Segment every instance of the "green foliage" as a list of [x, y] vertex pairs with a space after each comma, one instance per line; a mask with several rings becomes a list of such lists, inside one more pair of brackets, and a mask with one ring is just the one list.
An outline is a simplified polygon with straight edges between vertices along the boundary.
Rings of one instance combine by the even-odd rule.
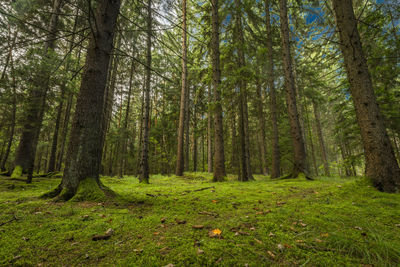
[[[105, 185], [118, 193], [119, 197], [101, 201], [56, 203], [35, 197], [55, 187], [60, 181], [56, 179], [34, 179], [32, 184], [9, 180], [2, 176], [0, 180], [0, 223], [7, 222], [14, 216], [18, 219], [0, 226], [0, 265], [103, 265], [162, 266], [171, 263], [177, 266], [208, 266], [215, 265], [230, 266], [262, 266], [266, 265], [277, 266], [358, 266], [362, 265], [385, 266], [398, 266], [400, 262], [400, 238], [398, 234], [400, 215], [400, 195], [380, 193], [361, 180], [334, 178], [325, 178], [310, 182], [298, 179], [271, 181], [262, 176], [256, 176], [256, 182], [242, 183], [235, 181], [236, 177], [230, 175], [225, 183], [210, 183], [212, 175], [205, 173], [185, 173], [184, 177], [152, 175], [150, 185], [140, 184], [133, 176], [121, 179], [101, 178]], [[92, 241], [93, 235], [103, 235], [108, 228], [113, 228], [114, 233], [109, 240]], [[221, 229], [223, 238], [210, 238], [208, 232], [214, 229]], [[203, 225], [204, 229], [193, 229], [192, 225]], [[210, 187], [201, 191], [193, 191]]]

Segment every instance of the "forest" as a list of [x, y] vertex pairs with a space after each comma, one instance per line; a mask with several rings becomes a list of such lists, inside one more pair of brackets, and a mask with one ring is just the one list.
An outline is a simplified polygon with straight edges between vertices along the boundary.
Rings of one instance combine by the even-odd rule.
[[0, 9], [0, 266], [281, 266], [400, 266], [400, 3], [395, 0], [37, 0], [1, 0]]

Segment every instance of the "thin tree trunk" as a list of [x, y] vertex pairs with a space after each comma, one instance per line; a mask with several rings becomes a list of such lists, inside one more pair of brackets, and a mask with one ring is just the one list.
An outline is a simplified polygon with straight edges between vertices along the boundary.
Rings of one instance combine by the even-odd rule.
[[220, 41], [219, 32], [220, 28], [219, 23], [219, 0], [212, 0], [212, 29], [211, 48], [212, 70], [212, 81], [214, 100], [213, 106], [214, 110], [214, 140], [213, 177], [213, 181], [216, 182], [223, 181], [226, 175], [225, 168], [224, 144], [223, 135], [223, 119], [222, 115], [221, 92], [221, 80], [220, 57], [220, 47], [219, 49]]
[[186, 106], [187, 96], [186, 96], [188, 92], [187, 87], [187, 35], [186, 30], [187, 32], [186, 17], [186, 10], [187, 6], [186, 0], [182, 0], [182, 85], [180, 103], [180, 111], [178, 131], [178, 139], [177, 158], [177, 162], [175, 174], [182, 177], [185, 166], [184, 145], [185, 125], [187, 112], [186, 111]]
[[294, 164], [291, 176], [296, 178], [301, 173], [308, 173], [307, 171], [305, 146], [302, 132], [300, 124], [296, 100], [296, 93], [294, 75], [293, 77], [292, 59], [290, 49], [289, 27], [288, 23], [287, 0], [279, 0], [280, 8], [281, 30], [282, 41], [283, 63], [285, 78], [286, 100], [293, 143], [294, 153]]
[[34, 83], [28, 93], [25, 115], [23, 119], [22, 135], [17, 149], [14, 164], [14, 169], [12, 177], [19, 177], [22, 173], [27, 172], [34, 161], [36, 152], [38, 139], [43, 119], [46, 97], [50, 84], [50, 76], [51, 72], [47, 68], [46, 63], [50, 58], [50, 51], [54, 49], [57, 34], [58, 20], [58, 16], [63, 0], [55, 0], [53, 4], [52, 14], [50, 19], [49, 28], [49, 34], [47, 39], [44, 44], [41, 68], [34, 79]]
[[12, 51], [10, 55], [11, 66], [12, 86], [13, 91], [12, 106], [12, 111], [11, 124], [9, 133], [9, 137], [6, 150], [1, 160], [0, 169], [1, 171], [5, 171], [5, 168], [6, 164], [11, 148], [14, 137], [16, 122], [17, 101], [16, 98], [16, 87], [15, 74], [13, 60]]
[[360, 127], [362, 140], [365, 153], [366, 170], [365, 168], [366, 176], [370, 178], [377, 189], [386, 192], [395, 192], [399, 190], [400, 186], [400, 169], [397, 162], [384, 124], [384, 120], [376, 100], [372, 83], [357, 27], [357, 21], [354, 14], [352, 1], [344, 0], [332, 0], [335, 13], [337, 26], [341, 43], [341, 48], [343, 55], [351, 92], [356, 112], [357, 120]]
[[312, 103], [316, 122], [317, 132], [320, 146], [322, 158], [323, 161], [325, 174], [326, 176], [330, 176], [329, 164], [328, 162], [326, 149], [324, 139], [323, 137], [321, 123], [320, 114], [317, 103], [312, 98]]
[[148, 0], [147, 11], [148, 12], [147, 17], [147, 49], [146, 72], [146, 80], [144, 100], [145, 101], [143, 126], [144, 126], [143, 132], [143, 136], [141, 166], [141, 173], [139, 179], [140, 183], [149, 183], [149, 164], [148, 159], [149, 155], [149, 134], [150, 112], [150, 100], [151, 78], [151, 63], [152, 57], [151, 52], [152, 42], [151, 38], [152, 32], [152, 23], [151, 4], [151, 0]]
[[101, 197], [96, 192], [101, 193], [101, 189], [105, 189], [101, 183], [99, 178], [100, 166], [102, 157], [103, 143], [103, 131], [105, 128], [104, 113], [105, 93], [110, 57], [112, 50], [115, 28], [120, 5], [120, 1], [101, 0], [97, 2], [97, 9], [93, 19], [96, 21], [96, 29], [93, 29], [92, 35], [90, 40], [79, 94], [76, 105], [69, 143], [65, 170], [63, 178], [59, 187], [47, 196], [54, 196], [59, 195], [59, 198], [67, 200], [75, 196], [77, 200], [81, 200]]
[[121, 159], [119, 171], [119, 177], [123, 177], [124, 174], [127, 155], [127, 140], [128, 136], [127, 135], [129, 118], [130, 110], [131, 98], [132, 88], [133, 74], [135, 70], [135, 63], [132, 59], [131, 64], [129, 82], [127, 101], [127, 106], [126, 108], [122, 131], [122, 140], [121, 145], [122, 143], [121, 154]]
[[259, 139], [261, 159], [260, 161], [261, 163], [261, 173], [265, 175], [267, 175], [269, 171], [268, 168], [268, 164], [266, 160], [266, 153], [265, 132], [265, 123], [263, 107], [262, 87], [259, 76], [259, 70], [257, 69], [256, 85], [257, 97], [257, 107], [258, 111], [259, 131]]
[[210, 104], [212, 103], [212, 97], [211, 86], [208, 91], [208, 100], [209, 104], [208, 107], [207, 136], [207, 160], [208, 172], [211, 173], [213, 172], [213, 137], [212, 139], [213, 134], [213, 130], [212, 123], [213, 119], [212, 112], [213, 114], [212, 109]]
[[[196, 172], [197, 172], [198, 151], [198, 147], [197, 127], [197, 116], [196, 111], [197, 113], [197, 108], [196, 110], [197, 105], [198, 104], [194, 103], [193, 122], [192, 138], [193, 142], [193, 171]], [[195, 96], [195, 93], [194, 94]]]
[[[245, 181], [254, 180], [252, 174], [249, 148], [250, 144], [249, 139], [248, 118], [247, 95], [247, 84], [243, 79], [238, 82], [239, 90], [239, 126], [240, 148], [240, 162], [241, 169], [238, 176], [238, 181]], [[238, 69], [245, 67], [244, 42], [241, 17], [242, 15], [242, 8], [240, 0], [235, 0], [235, 5], [236, 9], [235, 16], [235, 24], [234, 37], [237, 43], [238, 47]]]
[[270, 94], [270, 111], [271, 115], [272, 135], [272, 142], [271, 173], [271, 179], [278, 178], [280, 175], [280, 160], [279, 137], [277, 110], [278, 110], [276, 100], [276, 91], [274, 83], [274, 61], [273, 56], [274, 52], [273, 47], [273, 41], [271, 21], [270, 12], [270, 0], [266, 0], [265, 3], [266, 18], [267, 38], [267, 48], [268, 70], [267, 74], [268, 76], [268, 82]]
[[190, 143], [190, 96], [190, 91], [189, 86], [186, 86], [187, 90], [185, 105], [186, 105], [185, 110], [186, 113], [185, 118], [185, 134], [184, 153], [184, 158], [185, 156], [184, 163], [184, 167], [185, 171], [189, 171], [189, 159], [190, 151], [189, 153]]

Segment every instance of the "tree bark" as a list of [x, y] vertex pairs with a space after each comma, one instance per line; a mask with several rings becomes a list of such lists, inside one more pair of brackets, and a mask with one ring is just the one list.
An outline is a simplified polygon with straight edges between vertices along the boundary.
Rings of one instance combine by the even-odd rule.
[[187, 41], [186, 10], [186, 0], [182, 0], [182, 85], [180, 103], [180, 111], [178, 131], [178, 139], [177, 158], [177, 162], [175, 174], [178, 176], [182, 176], [185, 168], [184, 146], [185, 142], [184, 143], [185, 135], [185, 125], [187, 112], [186, 111], [186, 106], [187, 96], [186, 96], [188, 92], [187, 87]]
[[273, 47], [273, 33], [271, 24], [270, 9], [271, 4], [270, 0], [266, 0], [265, 3], [266, 18], [267, 40], [267, 49], [268, 69], [267, 73], [268, 77], [268, 82], [270, 94], [270, 111], [271, 115], [272, 135], [272, 146], [271, 169], [271, 179], [278, 178], [280, 175], [280, 159], [279, 138], [278, 119], [277, 114], [276, 91], [274, 81], [274, 60], [273, 56], [274, 52]]
[[5, 168], [7, 161], [11, 148], [14, 137], [16, 122], [17, 101], [16, 96], [17, 98], [16, 91], [16, 86], [15, 75], [13, 59], [12, 52], [10, 54], [11, 69], [12, 83], [13, 94], [12, 101], [12, 113], [10, 129], [9, 133], [9, 137], [4, 155], [1, 159], [0, 170], [5, 172]]
[[294, 164], [291, 176], [296, 178], [301, 173], [307, 173], [306, 156], [304, 140], [300, 124], [296, 100], [296, 94], [295, 83], [293, 74], [292, 61], [290, 49], [290, 44], [288, 20], [287, 5], [287, 0], [279, 0], [280, 9], [281, 29], [282, 43], [283, 65], [285, 76], [286, 101], [287, 105], [294, 151]]
[[219, 48], [220, 44], [219, 29], [220, 31], [219, 20], [219, 0], [212, 0], [212, 29], [211, 48], [212, 70], [212, 82], [214, 101], [213, 105], [214, 113], [214, 141], [213, 176], [213, 181], [216, 182], [223, 181], [226, 175], [225, 168], [224, 144], [223, 135], [223, 119], [222, 115], [221, 92], [221, 86], [220, 88], [221, 81], [220, 58], [220, 50]]
[[[247, 181], [254, 180], [251, 167], [250, 150], [249, 132], [248, 123], [248, 117], [247, 94], [247, 85], [244, 77], [238, 82], [239, 88], [239, 127], [240, 147], [241, 145], [240, 154], [240, 164], [241, 168], [238, 177], [238, 181]], [[246, 66], [245, 62], [244, 47], [244, 41], [241, 18], [242, 14], [241, 10], [242, 8], [240, 0], [235, 0], [236, 11], [235, 14], [235, 26], [234, 37], [238, 45], [238, 68], [242, 69]]]
[[16, 153], [12, 177], [19, 177], [22, 173], [27, 172], [34, 161], [37, 147], [37, 142], [42, 124], [45, 105], [46, 97], [50, 84], [50, 75], [51, 73], [47, 66], [46, 62], [50, 60], [50, 51], [54, 49], [57, 34], [58, 22], [58, 16], [63, 0], [55, 0], [53, 4], [52, 14], [50, 20], [48, 29], [49, 33], [48, 37], [44, 44], [41, 68], [33, 79], [34, 83], [29, 91], [23, 121], [22, 134]]
[[319, 109], [318, 108], [318, 104], [312, 98], [312, 102], [316, 124], [317, 132], [320, 146], [323, 163], [324, 167], [325, 175], [329, 177], [330, 175], [329, 164], [328, 162], [326, 148], [322, 132], [321, 122]]
[[105, 93], [110, 57], [112, 51], [115, 27], [120, 6], [120, 0], [99, 0], [94, 18], [97, 27], [93, 30], [89, 43], [84, 70], [82, 76], [81, 86], [76, 105], [69, 143], [65, 170], [61, 183], [56, 190], [48, 194], [48, 196], [54, 196], [58, 195], [60, 199], [67, 200], [73, 197], [77, 200], [85, 200], [89, 199], [96, 200], [103, 197], [105, 188], [101, 183], [99, 178], [100, 166], [102, 157], [103, 133], [105, 126], [104, 115]]
[[214, 172], [213, 171], [213, 140], [212, 135], [213, 137], [213, 129], [212, 124], [213, 118], [212, 114], [213, 112], [211, 106], [212, 102], [212, 95], [211, 86], [208, 91], [208, 103], [209, 103], [208, 107], [207, 136], [207, 167], [208, 167], [207, 171], [210, 173]]
[[149, 164], [148, 160], [149, 156], [149, 138], [150, 106], [150, 101], [151, 79], [151, 65], [152, 57], [151, 52], [152, 42], [151, 38], [152, 32], [152, 9], [151, 5], [152, 1], [148, 0], [147, 9], [147, 50], [146, 69], [145, 92], [144, 98], [145, 104], [144, 109], [143, 132], [142, 153], [141, 164], [141, 171], [139, 179], [140, 183], [149, 183]]
[[[58, 143], [60, 125], [61, 123], [61, 118], [63, 109], [65, 92], [67, 88], [66, 87], [66, 81], [65, 81], [61, 84], [61, 88], [59, 104], [58, 106], [56, 119], [54, 131], [52, 140], [51, 151], [49, 162], [48, 173], [53, 172], [56, 170], [56, 159]], [[79, 12], [79, 8], [76, 8], [76, 12], [75, 17], [70, 44], [67, 55], [69, 55], [72, 51], [74, 47], [75, 35], [77, 24]], [[68, 59], [65, 68], [67, 72], [69, 69], [69, 61]], [[69, 56], [67, 56], [68, 58], [69, 60]]]
[[268, 164], [266, 158], [266, 153], [265, 132], [265, 123], [263, 107], [263, 100], [262, 87], [259, 76], [260, 74], [258, 69], [257, 71], [256, 83], [257, 95], [257, 107], [258, 111], [259, 131], [259, 136], [261, 160], [260, 159], [261, 164], [261, 168], [262, 174], [267, 175], [269, 171], [268, 168]]
[[398, 165], [384, 124], [384, 120], [376, 100], [370, 75], [357, 27], [357, 23], [353, 9], [352, 1], [344, 0], [332, 0], [333, 8], [335, 13], [337, 26], [339, 32], [340, 46], [344, 59], [345, 67], [350, 85], [350, 89], [355, 107], [357, 120], [360, 127], [362, 140], [365, 153], [365, 161], [366, 165], [365, 172], [366, 176], [370, 178], [377, 189], [386, 192], [395, 192], [399, 190], [400, 186], [400, 169]]

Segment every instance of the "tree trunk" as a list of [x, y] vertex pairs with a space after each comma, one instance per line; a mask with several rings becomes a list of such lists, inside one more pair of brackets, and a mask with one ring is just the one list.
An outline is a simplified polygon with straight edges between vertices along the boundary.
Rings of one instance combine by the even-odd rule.
[[304, 140], [300, 124], [296, 101], [296, 96], [295, 83], [293, 73], [292, 62], [290, 50], [290, 44], [288, 20], [287, 5], [287, 0], [279, 0], [280, 8], [281, 30], [282, 42], [283, 64], [285, 76], [286, 101], [287, 105], [294, 151], [294, 164], [291, 176], [296, 178], [301, 173], [307, 173], [306, 164], [306, 156]]
[[277, 110], [278, 110], [276, 100], [276, 91], [274, 83], [274, 61], [273, 56], [274, 52], [273, 47], [273, 42], [271, 21], [270, 12], [270, 0], [266, 0], [265, 3], [266, 18], [267, 38], [267, 48], [268, 70], [267, 74], [268, 76], [268, 82], [270, 94], [270, 111], [271, 115], [272, 135], [272, 146], [271, 169], [271, 179], [278, 178], [280, 175], [280, 160], [279, 137]]
[[16, 122], [17, 101], [16, 96], [17, 98], [16, 91], [16, 87], [15, 74], [13, 60], [12, 51], [10, 54], [11, 67], [12, 85], [13, 92], [12, 105], [12, 115], [10, 129], [9, 134], [9, 138], [7, 144], [6, 150], [3, 157], [1, 159], [0, 170], [5, 172], [5, 168], [7, 161], [11, 148], [14, 137]]
[[317, 103], [312, 98], [312, 102], [316, 124], [317, 132], [320, 146], [322, 158], [324, 166], [325, 175], [329, 177], [330, 175], [329, 165], [327, 157], [326, 149], [324, 139], [323, 137], [321, 123], [320, 114]]
[[[48, 173], [53, 172], [56, 170], [56, 159], [58, 143], [60, 125], [61, 123], [61, 117], [63, 109], [65, 92], [66, 90], [66, 81], [64, 81], [61, 85], [61, 90], [59, 102], [56, 119], [54, 131], [52, 141], [51, 152], [49, 162]], [[69, 54], [73, 51], [75, 38], [75, 33], [76, 31], [79, 12], [79, 8], [76, 8], [76, 12], [75, 17], [70, 44], [68, 51], [67, 56], [68, 59], [70, 58]], [[69, 69], [69, 60], [67, 60], [67, 61], [65, 68], [67, 72]]]
[[187, 98], [186, 94], [188, 93], [187, 86], [187, 34], [186, 29], [187, 31], [186, 20], [186, 0], [182, 0], [182, 85], [180, 103], [180, 111], [178, 131], [178, 138], [177, 159], [176, 172], [174, 173], [178, 176], [182, 176], [183, 174], [185, 164], [184, 159], [185, 161], [184, 152], [184, 142], [186, 115], [186, 98]]
[[[248, 117], [247, 94], [247, 85], [244, 77], [243, 76], [239, 83], [239, 127], [240, 147], [241, 145], [240, 154], [240, 162], [241, 169], [238, 176], [238, 181], [247, 181], [254, 180], [251, 167], [250, 150], [249, 132], [248, 123]], [[235, 16], [235, 26], [234, 37], [238, 45], [238, 68], [241, 69], [246, 66], [245, 61], [244, 48], [244, 44], [245, 46], [241, 18], [242, 14], [241, 10], [242, 8], [240, 0], [235, 0], [236, 11]]]
[[213, 137], [212, 139], [213, 134], [213, 130], [212, 123], [213, 119], [212, 114], [213, 112], [211, 106], [212, 101], [212, 97], [211, 86], [208, 91], [208, 101], [209, 103], [208, 107], [207, 136], [207, 163], [208, 169], [206, 170], [210, 173], [214, 172], [213, 171]]
[[151, 52], [152, 42], [151, 38], [152, 32], [152, 27], [151, 0], [148, 0], [147, 11], [148, 12], [147, 17], [147, 53], [146, 68], [145, 93], [144, 98], [145, 104], [144, 109], [143, 132], [142, 153], [141, 164], [141, 171], [139, 179], [140, 183], [149, 183], [149, 164], [148, 160], [149, 156], [149, 133], [150, 111], [150, 100], [151, 78], [151, 63], [152, 57]]
[[220, 84], [221, 84], [220, 56], [219, 46], [220, 44], [219, 32], [220, 28], [219, 23], [219, 0], [212, 0], [212, 29], [211, 48], [212, 70], [212, 83], [214, 99], [213, 107], [214, 111], [214, 141], [213, 176], [213, 181], [216, 182], [223, 181], [226, 175], [225, 168], [224, 148], [223, 131], [223, 119], [222, 115], [221, 92]]
[[374, 185], [378, 190], [386, 192], [395, 192], [399, 190], [400, 186], [400, 169], [398, 165], [384, 124], [384, 120], [376, 100], [371, 79], [357, 27], [357, 23], [353, 9], [352, 1], [344, 0], [332, 0], [335, 13], [337, 26], [341, 43], [340, 45], [344, 59], [345, 67], [350, 85], [350, 89], [352, 96], [356, 112], [357, 120], [360, 127], [362, 140], [365, 152], [365, 158], [366, 166], [365, 173], [372, 181]]
[[125, 169], [127, 154], [127, 150], [128, 126], [130, 110], [131, 99], [132, 89], [133, 74], [135, 70], [135, 61], [131, 59], [131, 64], [128, 89], [127, 104], [122, 130], [122, 138], [121, 145], [122, 143], [121, 152], [119, 173], [119, 177], [123, 177]]
[[186, 89], [187, 89], [185, 105], [186, 105], [185, 110], [186, 114], [185, 115], [185, 133], [184, 152], [184, 169], [185, 171], [189, 171], [189, 159], [190, 151], [189, 153], [190, 141], [190, 115], [190, 90], [188, 85], [187, 84]]
[[59, 195], [60, 199], [67, 200], [73, 197], [77, 200], [99, 200], [104, 198], [104, 192], [105, 188], [101, 183], [99, 177], [100, 167], [102, 155], [103, 131], [105, 128], [104, 107], [105, 93], [108, 71], [113, 44], [113, 38], [120, 6], [120, 0], [99, 0], [96, 12], [94, 16], [96, 27], [93, 31], [89, 43], [84, 70], [74, 116], [69, 143], [65, 170], [61, 183], [55, 191], [48, 193], [48, 196], [54, 196]]
[[54, 49], [58, 25], [58, 16], [63, 0], [54, 0], [52, 13], [48, 29], [49, 33], [48, 37], [44, 44], [41, 68], [33, 79], [34, 83], [29, 91], [26, 106], [24, 113], [22, 132], [21, 138], [16, 153], [12, 177], [19, 177], [22, 173], [27, 172], [35, 158], [38, 137], [42, 124], [45, 105], [46, 97], [50, 84], [50, 77], [51, 71], [46, 67], [46, 62], [50, 60], [50, 51]]
[[[197, 128], [197, 113], [196, 115], [197, 109], [196, 110], [197, 103], [194, 103], [193, 126], [192, 134], [193, 138], [192, 137], [193, 143], [193, 171], [196, 172], [197, 172], [198, 150], [198, 146]], [[194, 94], [195, 96], [195, 93]]]
[[265, 123], [263, 107], [263, 102], [262, 87], [259, 76], [259, 70], [257, 69], [256, 85], [257, 93], [257, 107], [258, 111], [259, 131], [259, 139], [261, 159], [260, 161], [261, 163], [261, 168], [262, 174], [267, 175], [269, 171], [268, 170], [268, 164], [266, 160], [266, 153], [265, 132]]

